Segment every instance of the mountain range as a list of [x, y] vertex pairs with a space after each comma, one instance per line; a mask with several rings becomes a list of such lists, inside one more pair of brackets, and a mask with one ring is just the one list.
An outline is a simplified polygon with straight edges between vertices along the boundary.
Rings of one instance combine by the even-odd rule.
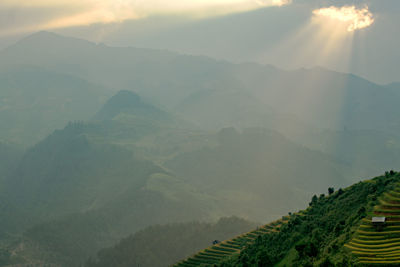
[[111, 247], [123, 238], [152, 225], [202, 220], [215, 222], [222, 217], [236, 215], [257, 222], [266, 222], [303, 207], [311, 196], [330, 187], [344, 187], [365, 177], [396, 167], [400, 162], [399, 112], [396, 105], [400, 99], [399, 84], [379, 85], [351, 74], [339, 73], [320, 68], [285, 71], [272, 66], [255, 64], [235, 64], [204, 57], [184, 55], [152, 49], [110, 47], [46, 32], [40, 32], [24, 39], [0, 52], [0, 158], [4, 159], [0, 164], [0, 237], [0, 261], [11, 266], [30, 265], [79, 266], [105, 247]]

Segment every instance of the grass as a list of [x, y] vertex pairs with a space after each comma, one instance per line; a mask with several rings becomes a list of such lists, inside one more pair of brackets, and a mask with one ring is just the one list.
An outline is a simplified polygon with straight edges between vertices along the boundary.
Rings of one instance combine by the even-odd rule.
[[355, 246], [355, 247], [368, 248], [383, 248], [387, 247], [400, 246], [400, 242], [391, 243], [387, 242], [389, 243], [375, 244], [377, 243], [372, 244], [368, 244], [358, 243], [351, 242], [348, 244]]
[[278, 220], [249, 232], [207, 248], [188, 258], [175, 264], [174, 267], [192, 267], [196, 266], [205, 265], [211, 266], [218, 263], [223, 259], [234, 255], [239, 254], [242, 249], [255, 241], [258, 236], [268, 234], [275, 231], [279, 231], [281, 225], [287, 222], [288, 218], [289, 217], [285, 216], [280, 220]]
[[[362, 222], [351, 241], [347, 244], [345, 246], [351, 250], [354, 255], [358, 257], [360, 263], [368, 265], [384, 266], [389, 265], [400, 265], [400, 187], [396, 187], [393, 191], [385, 192], [379, 200], [379, 204], [375, 206], [372, 214], [368, 217], [363, 219]], [[385, 216], [387, 221], [381, 230], [372, 225], [371, 218], [374, 216]]]

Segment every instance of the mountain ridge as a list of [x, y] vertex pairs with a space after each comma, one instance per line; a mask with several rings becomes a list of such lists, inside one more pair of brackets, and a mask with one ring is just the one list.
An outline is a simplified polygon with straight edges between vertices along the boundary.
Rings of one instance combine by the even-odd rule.
[[[169, 111], [177, 111], [187, 120], [207, 129], [218, 127], [250, 127], [258, 125], [276, 129], [288, 135], [293, 134], [293, 130], [288, 129], [295, 120], [297, 129], [303, 131], [310, 125], [315, 129], [328, 128], [339, 131], [344, 128], [363, 129], [384, 129], [395, 134], [400, 127], [398, 111], [393, 107], [400, 100], [400, 94], [388, 87], [379, 85], [352, 74], [341, 73], [320, 68], [303, 69], [291, 71], [284, 71], [271, 66], [252, 63], [235, 64], [200, 56], [189, 56], [166, 51], [138, 48], [126, 48], [101, 46], [75, 38], [70, 42], [81, 44], [71, 48], [67, 57], [62, 46], [71, 39], [54, 34], [43, 34], [33, 35], [37, 40], [43, 35], [62, 40], [60, 45], [53, 48], [44, 46], [27, 46], [23, 54], [13, 46], [0, 53], [3, 68], [13, 64], [36, 65], [77, 76], [110, 89], [114, 93], [123, 90], [135, 91], [141, 96]], [[215, 92], [207, 97], [198, 100], [195, 106], [189, 102], [197, 95], [204, 95], [204, 92]], [[199, 107], [209, 105], [202, 116]], [[381, 120], [385, 117], [389, 119], [389, 123], [383, 125]], [[247, 96], [248, 101], [240, 103], [241, 96]], [[55, 49], [59, 51], [55, 54], [48, 52]], [[238, 105], [243, 113], [238, 115]], [[206, 121], [205, 116], [211, 119]]]

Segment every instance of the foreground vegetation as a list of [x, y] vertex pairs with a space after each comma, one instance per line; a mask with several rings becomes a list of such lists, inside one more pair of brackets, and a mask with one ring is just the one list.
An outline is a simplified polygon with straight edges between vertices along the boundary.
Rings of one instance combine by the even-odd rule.
[[195, 266], [203, 264], [209, 265], [216, 264], [222, 260], [226, 259], [226, 258], [240, 253], [240, 251], [251, 244], [253, 244], [258, 237], [269, 233], [278, 232], [281, 227], [288, 221], [288, 217], [284, 216], [281, 220], [278, 220], [249, 232], [238, 236], [229, 240], [221, 242], [216, 241], [214, 245], [208, 248], [203, 250], [196, 254], [174, 265], [176, 267], [188, 267]]
[[386, 219], [384, 226], [374, 226], [372, 223], [370, 218], [363, 219], [359, 228], [350, 243], [345, 245], [359, 258], [361, 263], [370, 264], [376, 264], [393, 265], [398, 266], [400, 262], [400, 188], [398, 187], [393, 190], [385, 193], [380, 197], [379, 202], [370, 216], [385, 217]]
[[[365, 222], [370, 221], [373, 214], [378, 214], [391, 215], [389, 222], [397, 219], [396, 209], [398, 203], [399, 189], [395, 189], [400, 179], [400, 175], [392, 172], [382, 176], [355, 184], [345, 189], [340, 189], [335, 192], [333, 188], [329, 188], [327, 195], [314, 196], [307, 209], [299, 213], [289, 215], [287, 221], [279, 227], [279, 231], [269, 231], [258, 235], [254, 240], [241, 247], [231, 248], [230, 253], [223, 252], [227, 257], [220, 257], [220, 253], [214, 252], [217, 247], [203, 251], [175, 266], [218, 266], [223, 267], [236, 266], [362, 266], [370, 264], [393, 263], [398, 260], [399, 239], [395, 236], [400, 233], [396, 222], [389, 224], [382, 233], [373, 233], [374, 229]], [[231, 244], [230, 240], [221, 244]], [[381, 252], [377, 255], [371, 256], [375, 252]], [[390, 214], [386, 210], [391, 209]], [[380, 256], [385, 254], [385, 258]]]
[[256, 224], [237, 217], [222, 218], [216, 223], [207, 223], [193, 222], [151, 226], [128, 237], [122, 240], [116, 245], [112, 247], [100, 250], [96, 257], [90, 259], [86, 262], [85, 267], [138, 266], [165, 267], [210, 245], [213, 240], [223, 240], [240, 233], [248, 231], [256, 226]]

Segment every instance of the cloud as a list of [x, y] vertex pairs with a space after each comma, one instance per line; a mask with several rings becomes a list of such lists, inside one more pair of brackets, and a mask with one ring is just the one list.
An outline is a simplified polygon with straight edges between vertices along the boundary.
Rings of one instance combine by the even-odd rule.
[[237, 12], [241, 12], [269, 6], [283, 6], [291, 3], [291, 0], [183, 0], [73, 0], [0, 0], [0, 34], [11, 34], [17, 32], [29, 31], [87, 25], [98, 23], [118, 23], [126, 20], [143, 18], [154, 15], [167, 15], [169, 14], [180, 15], [197, 18], [222, 15]]
[[369, 11], [368, 6], [363, 7], [365, 8], [358, 9], [354, 6], [345, 6], [341, 7], [329, 6], [331, 7], [317, 9], [313, 11], [313, 16], [320, 18], [326, 18], [344, 23], [347, 25], [347, 30], [350, 32], [364, 28], [368, 27], [374, 23], [373, 14]]
[[260, 0], [256, 0], [255, 2], [260, 5], [263, 6], [282, 6], [287, 5], [292, 3], [292, 0]]
[[292, 2], [292, 0], [273, 0], [272, 4], [277, 6], [281, 6], [291, 4]]

